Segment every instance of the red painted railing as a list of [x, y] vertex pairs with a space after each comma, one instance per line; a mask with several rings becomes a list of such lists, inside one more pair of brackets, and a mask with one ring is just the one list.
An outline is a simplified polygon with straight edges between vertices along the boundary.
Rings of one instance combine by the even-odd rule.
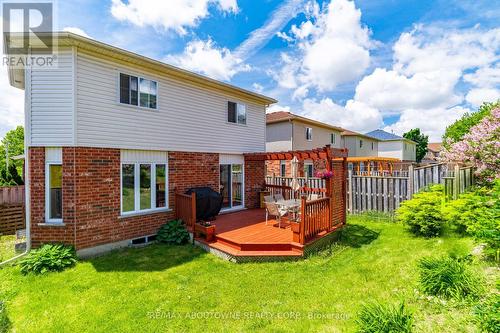
[[299, 238], [301, 244], [305, 244], [309, 240], [313, 238], [322, 232], [326, 232], [330, 230], [332, 226], [332, 221], [330, 211], [330, 198], [322, 198], [317, 200], [307, 201], [305, 197], [302, 197], [301, 206], [301, 216]]
[[175, 213], [176, 219], [181, 219], [185, 223], [188, 228], [192, 230], [196, 221], [196, 195], [194, 192], [190, 194], [184, 194], [176, 191], [175, 194], [175, 203], [174, 201]]

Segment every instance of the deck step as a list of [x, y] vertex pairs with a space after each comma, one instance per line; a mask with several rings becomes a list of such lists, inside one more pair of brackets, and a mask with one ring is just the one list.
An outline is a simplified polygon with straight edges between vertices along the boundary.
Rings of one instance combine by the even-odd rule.
[[274, 243], [266, 242], [250, 242], [240, 243], [228, 237], [221, 235], [216, 235], [216, 241], [225, 245], [233, 248], [237, 250], [246, 251], [290, 251], [294, 250], [302, 252], [303, 246], [299, 244], [291, 242], [278, 242]]
[[224, 243], [217, 240], [218, 241], [207, 244], [211, 247], [221, 251], [225, 252], [234, 256], [248, 257], [251, 256], [280, 256], [301, 257], [303, 252], [296, 249], [288, 250], [260, 250], [256, 251], [248, 250], [239, 250], [231, 246], [229, 246]]

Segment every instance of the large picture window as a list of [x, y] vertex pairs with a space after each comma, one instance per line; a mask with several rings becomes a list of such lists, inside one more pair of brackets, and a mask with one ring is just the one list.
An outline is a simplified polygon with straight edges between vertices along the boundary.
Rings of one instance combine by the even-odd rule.
[[121, 197], [122, 213], [126, 214], [130, 213], [146, 211], [152, 211], [158, 209], [167, 207], [167, 165], [164, 163], [123, 163], [121, 169], [121, 176], [122, 186]]
[[157, 82], [143, 78], [120, 73], [120, 103], [144, 107], [153, 109], [157, 109]]

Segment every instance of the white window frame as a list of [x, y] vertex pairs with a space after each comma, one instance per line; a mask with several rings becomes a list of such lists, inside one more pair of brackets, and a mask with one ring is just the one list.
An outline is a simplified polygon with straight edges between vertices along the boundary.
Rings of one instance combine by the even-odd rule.
[[336, 135], [335, 133], [331, 133], [330, 141], [332, 141], [329, 143], [333, 144], [336, 144]]
[[[313, 132], [311, 127], [306, 127], [305, 136], [306, 136], [306, 140], [308, 141], [312, 141], [313, 136]], [[308, 134], [309, 132], [309, 136]]]
[[[228, 101], [236, 104], [235, 113], [235, 122], [232, 122], [228, 120], [230, 119], [226, 119], [226, 122], [230, 124], [245, 125], [247, 125], [248, 114], [247, 110], [247, 106], [246, 104], [232, 101]], [[245, 118], [245, 122], [240, 122], [239, 119], [238, 115], [240, 111], [240, 108], [244, 108]]]
[[[120, 211], [122, 216], [139, 214], [169, 210], [169, 187], [168, 172], [169, 174], [168, 165], [168, 161], [166, 162], [121, 162], [120, 167]], [[125, 212], [123, 210], [123, 165], [130, 165], [130, 164], [134, 165], [134, 210]], [[140, 210], [140, 165], [150, 165], [151, 175], [151, 208]], [[156, 165], [165, 165], [165, 207], [156, 207]]]
[[64, 196], [61, 204], [62, 208], [61, 214], [62, 218], [58, 219], [50, 218], [50, 165], [58, 165], [63, 166], [62, 161], [62, 148], [46, 148], [45, 159], [45, 223], [58, 224], [63, 224], [64, 200]]
[[[158, 81], [147, 77], [131, 73], [124, 71], [118, 71], [117, 80], [117, 101], [119, 105], [136, 108], [139, 108], [147, 110], [158, 110], [159, 106], [159, 97], [160, 85]], [[137, 89], [138, 94], [137, 98], [139, 103], [136, 105], [128, 103], [121, 103], [121, 87], [120, 74], [136, 77], [137, 78], [138, 90]], [[140, 80], [142, 79], [152, 81], [156, 83], [156, 108], [146, 107], [140, 105]]]
[[[314, 167], [313, 163], [309, 162], [305, 162], [304, 165], [304, 176], [307, 177], [312, 177], [310, 178], [314, 177]], [[308, 169], [309, 166], [312, 169], [311, 176], [309, 176], [307, 171]]]
[[[286, 165], [286, 161], [282, 160], [280, 162], [280, 177], [286, 177]], [[284, 170], [285, 172], [281, 172], [283, 171], [283, 167], [284, 165]]]

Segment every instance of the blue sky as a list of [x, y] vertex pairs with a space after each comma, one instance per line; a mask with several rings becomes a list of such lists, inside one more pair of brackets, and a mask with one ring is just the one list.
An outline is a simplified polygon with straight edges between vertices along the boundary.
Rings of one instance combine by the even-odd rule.
[[[286, 110], [362, 132], [382, 128], [399, 134], [414, 127], [420, 127], [436, 142], [447, 125], [468, 111], [474, 111], [482, 101], [495, 100], [500, 96], [500, 13], [500, 1], [429, 1], [362, 0], [353, 2], [346, 0], [319, 1], [299, 0], [276, 1], [266, 0], [183, 0], [173, 1], [127, 0], [99, 1], [95, 0], [61, 1], [57, 2], [57, 23], [60, 30], [68, 30], [252, 90], [271, 96], [280, 101], [268, 111]], [[22, 121], [22, 94], [6, 85], [5, 74], [2, 70], [0, 80], [0, 92], [7, 97], [0, 104], [0, 115], [4, 120], [0, 126], [0, 135]]]

